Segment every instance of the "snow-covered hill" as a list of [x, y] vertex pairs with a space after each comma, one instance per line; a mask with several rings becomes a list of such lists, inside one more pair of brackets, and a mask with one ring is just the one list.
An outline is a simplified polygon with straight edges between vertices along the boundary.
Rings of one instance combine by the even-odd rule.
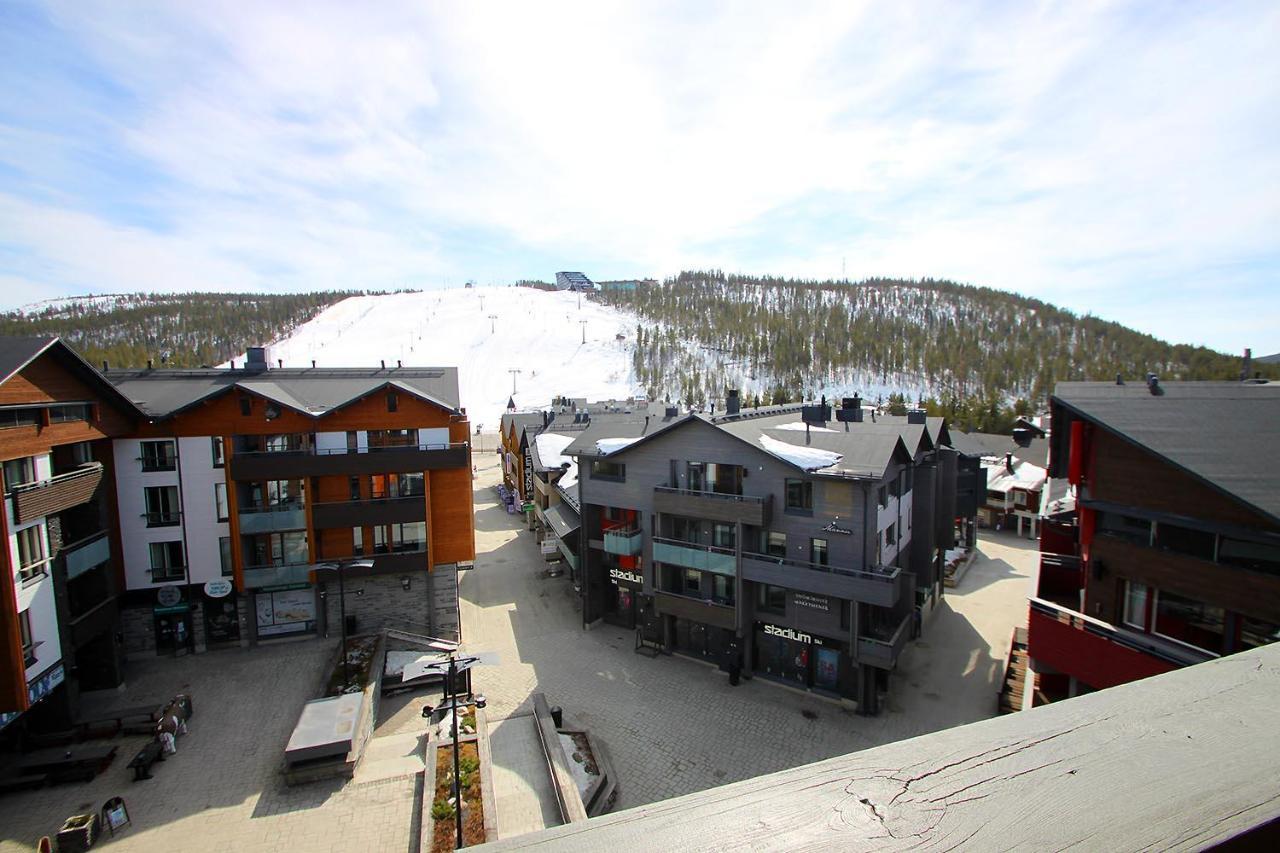
[[410, 366], [458, 366], [461, 398], [472, 424], [495, 429], [515, 386], [514, 398], [521, 407], [548, 403], [554, 396], [565, 395], [595, 399], [625, 398], [636, 392], [631, 365], [636, 317], [591, 301], [573, 294], [516, 287], [493, 287], [354, 297], [335, 304], [270, 347], [269, 358], [291, 367], [307, 367], [314, 358], [318, 366], [376, 366], [382, 361]]

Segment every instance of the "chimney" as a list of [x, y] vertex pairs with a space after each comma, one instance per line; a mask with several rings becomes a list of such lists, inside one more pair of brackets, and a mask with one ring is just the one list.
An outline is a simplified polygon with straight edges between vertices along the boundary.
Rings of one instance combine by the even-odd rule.
[[1121, 373], [1117, 373], [1115, 377], [1115, 384], [1118, 386], [1122, 386], [1125, 384]]
[[913, 409], [908, 411], [907, 416], [907, 424], [925, 425], [926, 421], [926, 414], [925, 410], [919, 409]]
[[1010, 474], [1014, 473], [1013, 456], [1011, 452], [1006, 452], [1005, 464], [1007, 469]]
[[284, 368], [283, 367], [283, 362], [282, 358], [277, 360], [278, 368], [280, 369]]
[[1251, 348], [1244, 348], [1243, 361], [1241, 373], [1241, 379], [1246, 380], [1250, 378], [1252, 373], [1251, 354]]
[[236, 365], [234, 360], [230, 361], [230, 367], [231, 371], [236, 369]]
[[153, 368], [153, 363], [152, 359], [147, 359], [146, 364], [146, 369], [148, 370], [152, 370]]
[[1150, 393], [1154, 396], [1158, 396], [1164, 394], [1163, 390], [1160, 386], [1158, 377], [1153, 373], [1148, 373], [1147, 378], [1147, 385]]
[[672, 406], [667, 406], [665, 410], [665, 418], [669, 419], [677, 417], [679, 413], [678, 407]]
[[246, 372], [255, 373], [261, 373], [268, 370], [268, 363], [266, 359], [266, 351], [264, 347], [249, 347], [246, 351], [246, 359], [245, 368]]
[[102, 370], [105, 372], [109, 370], [109, 364], [107, 360], [103, 360], [102, 365]]
[[316, 360], [312, 359], [311, 362], [311, 367], [314, 369], [316, 366]]
[[402, 361], [398, 359], [396, 363], [398, 369], [403, 367], [402, 366]]
[[875, 409], [873, 407], [872, 412], [872, 423], [876, 422], [876, 417], [877, 413]]
[[740, 389], [731, 389], [727, 391], [726, 398], [725, 415], [737, 415], [740, 411]]
[[382, 371], [386, 369], [386, 364], [385, 360], [381, 360], [380, 363]]

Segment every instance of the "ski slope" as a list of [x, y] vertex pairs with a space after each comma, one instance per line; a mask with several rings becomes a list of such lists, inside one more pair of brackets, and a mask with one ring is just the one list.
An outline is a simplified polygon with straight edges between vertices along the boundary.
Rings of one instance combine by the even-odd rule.
[[632, 362], [636, 317], [588, 300], [566, 292], [549, 292], [520, 287], [479, 287], [347, 298], [331, 307], [269, 347], [268, 358], [274, 367], [278, 358], [287, 367], [343, 367], [377, 366], [384, 360], [389, 368], [400, 361], [406, 366], [456, 366], [459, 371], [461, 405], [466, 408], [473, 427], [495, 430], [510, 397], [522, 408], [546, 404], [557, 395], [594, 399], [623, 399], [642, 389], [633, 386]]

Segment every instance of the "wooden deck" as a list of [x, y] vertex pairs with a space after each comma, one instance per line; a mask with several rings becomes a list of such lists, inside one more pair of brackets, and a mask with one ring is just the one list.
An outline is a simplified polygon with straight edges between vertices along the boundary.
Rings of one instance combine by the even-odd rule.
[[1006, 658], [1002, 687], [998, 697], [998, 710], [1002, 715], [1023, 710], [1028, 670], [1027, 631], [1026, 627], [1018, 627], [1013, 630], [1009, 653]]

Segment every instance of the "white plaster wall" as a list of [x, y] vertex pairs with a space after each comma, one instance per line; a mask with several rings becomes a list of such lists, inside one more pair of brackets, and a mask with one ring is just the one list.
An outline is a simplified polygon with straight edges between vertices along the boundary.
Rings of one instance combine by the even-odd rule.
[[214, 484], [226, 482], [225, 468], [214, 468], [212, 463], [211, 442], [209, 437], [179, 438], [179, 463], [181, 467], [181, 496], [190, 582], [200, 584], [222, 577], [219, 544], [219, 537], [230, 535], [229, 523], [217, 521], [217, 510], [214, 493]]
[[[113, 442], [117, 494], [126, 585], [128, 589], [145, 589], [163, 585], [153, 583], [151, 578], [149, 544], [153, 542], [182, 540], [182, 526], [148, 527], [146, 523], [144, 489], [149, 486], [178, 485], [178, 472], [142, 472], [140, 442], [136, 439], [118, 439]], [[211, 451], [206, 437], [204, 453], [207, 462], [211, 467]], [[184, 495], [179, 494], [180, 508], [185, 510]], [[209, 500], [212, 505], [211, 486]]]
[[52, 579], [46, 576], [29, 587], [18, 591], [18, 612], [29, 611], [33, 640], [41, 644], [35, 650], [36, 659], [32, 665], [26, 669], [25, 677], [28, 681], [42, 672], [61, 659], [61, 652]]

